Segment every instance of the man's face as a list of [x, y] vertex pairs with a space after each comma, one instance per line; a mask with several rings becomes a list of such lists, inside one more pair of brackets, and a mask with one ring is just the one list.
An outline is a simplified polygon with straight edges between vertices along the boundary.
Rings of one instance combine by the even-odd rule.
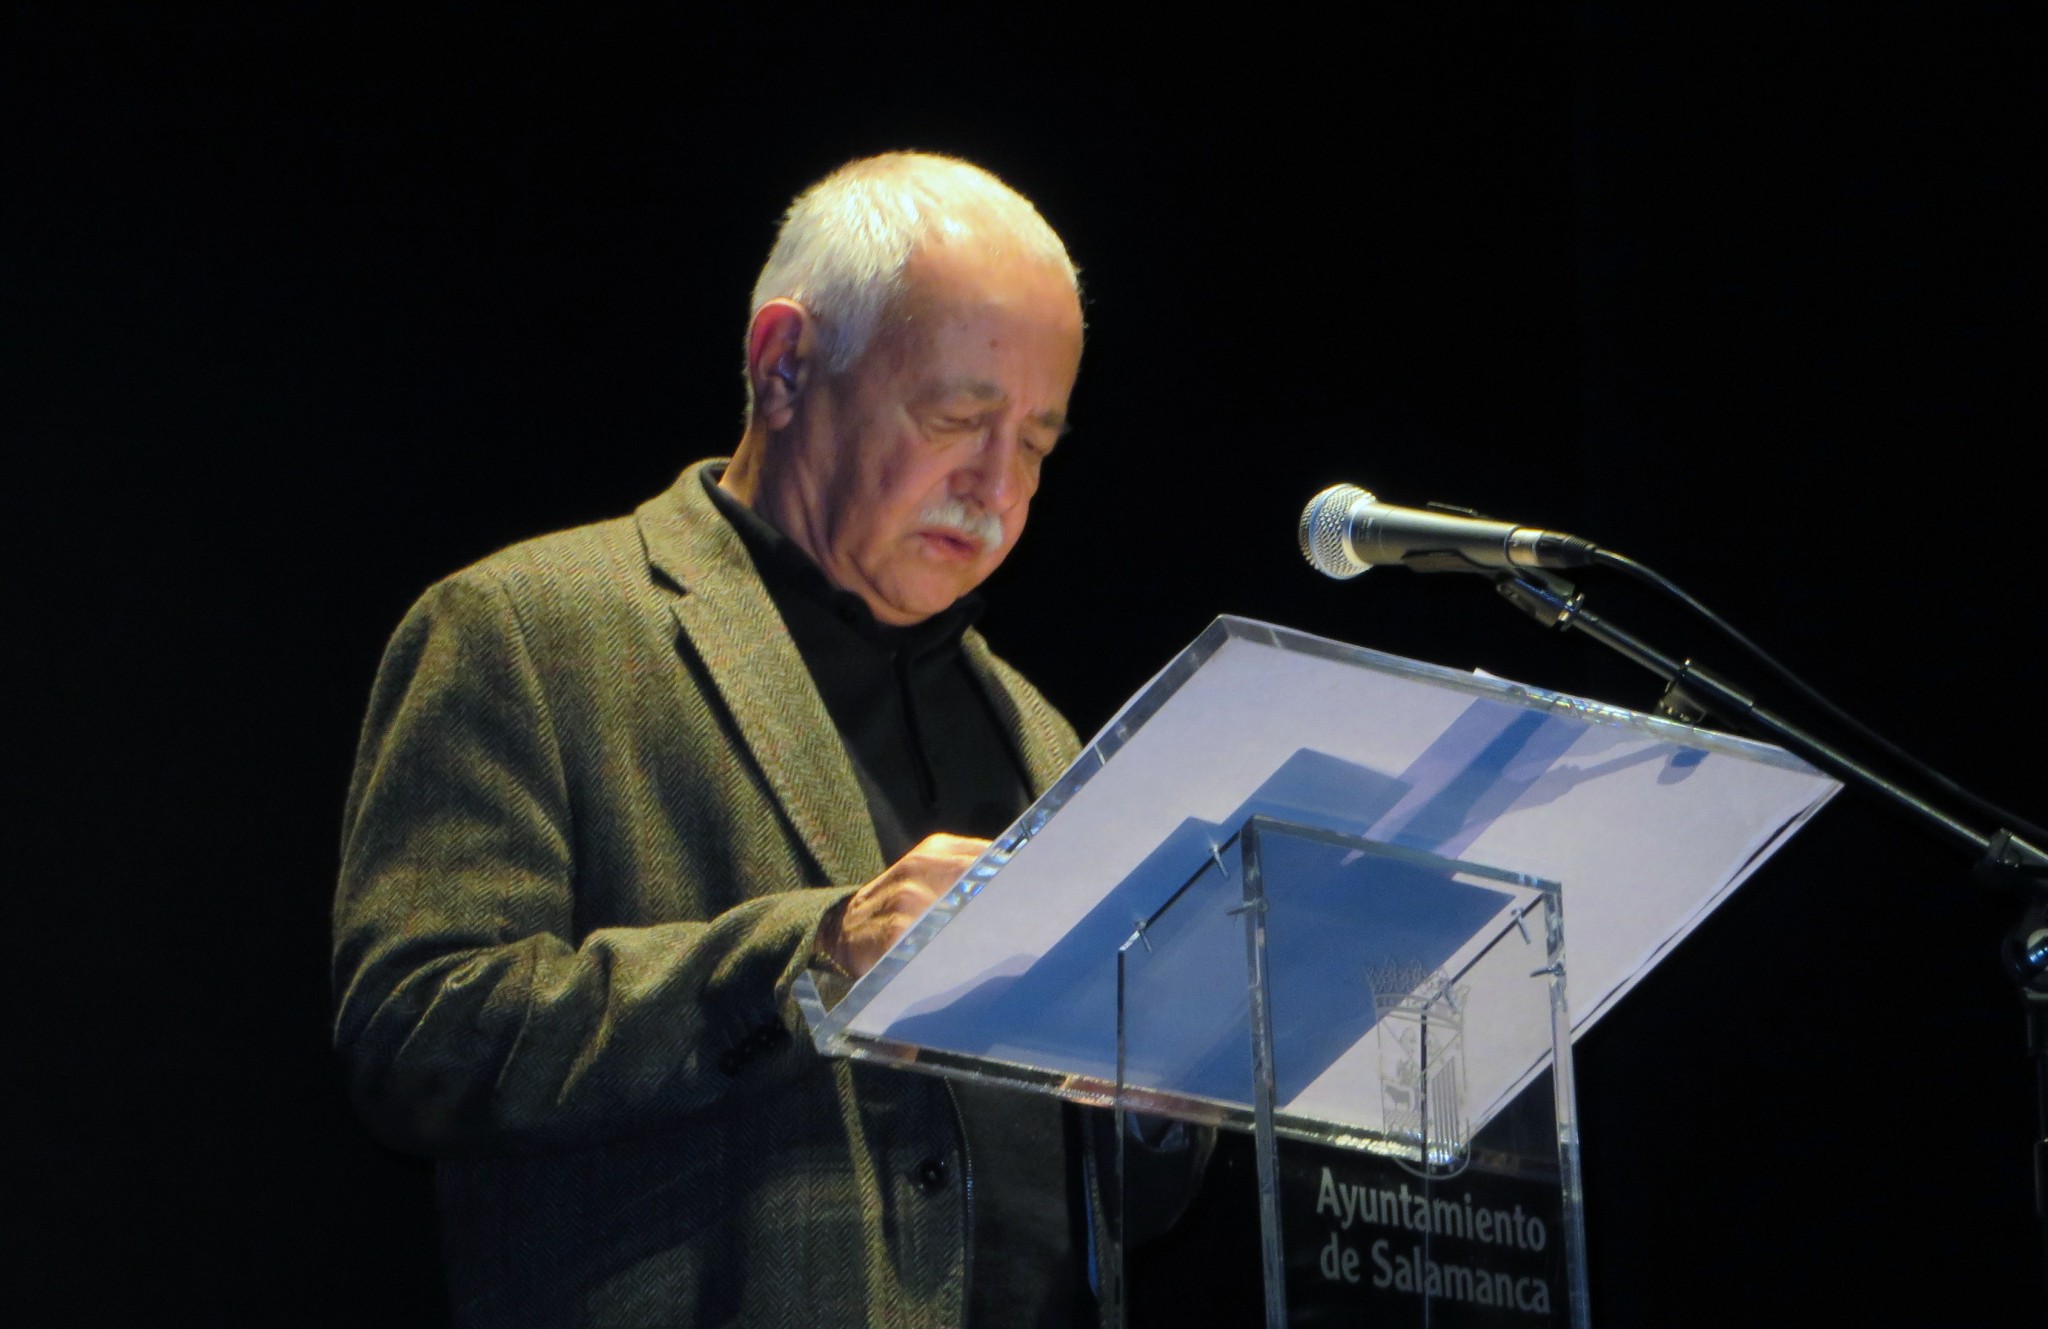
[[801, 530], [789, 530], [837, 584], [860, 595], [879, 621], [892, 624], [914, 623], [946, 609], [1000, 566], [1023, 530], [1042, 464], [1061, 432], [1082, 349], [1082, 320], [1075, 293], [1064, 275], [1035, 263], [934, 248], [911, 260], [909, 320], [877, 334], [861, 360], [848, 373], [814, 386], [798, 444], [797, 482], [804, 495]]

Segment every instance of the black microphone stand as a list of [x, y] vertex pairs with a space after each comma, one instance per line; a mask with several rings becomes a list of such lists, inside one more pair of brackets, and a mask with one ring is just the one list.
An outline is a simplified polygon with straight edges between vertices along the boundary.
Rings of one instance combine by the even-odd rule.
[[2037, 1133], [2033, 1154], [2035, 1201], [2044, 1279], [2048, 1279], [2048, 853], [2002, 827], [1987, 835], [1755, 702], [1753, 697], [1690, 660], [1680, 661], [1584, 608], [1584, 594], [1561, 577], [1532, 571], [1499, 573], [1494, 582], [1502, 596], [1547, 627], [1581, 632], [1666, 681], [1658, 713], [1689, 724], [1711, 715], [1723, 723], [1758, 730], [1816, 766], [1934, 830], [1939, 837], [1974, 858], [1973, 874], [1980, 882], [2018, 897], [2022, 916], [2003, 941], [2002, 955], [2008, 974], [2017, 985], [2026, 1010], [2028, 1054], [2036, 1069]]

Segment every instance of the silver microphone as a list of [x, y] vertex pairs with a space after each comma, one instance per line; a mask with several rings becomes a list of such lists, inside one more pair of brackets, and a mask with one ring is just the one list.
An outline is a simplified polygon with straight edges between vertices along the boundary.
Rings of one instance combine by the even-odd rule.
[[1303, 511], [1297, 532], [1302, 553], [1313, 568], [1331, 577], [1346, 580], [1377, 564], [1398, 563], [1420, 571], [1491, 571], [1507, 569], [1580, 567], [1590, 563], [1596, 548], [1591, 542], [1563, 533], [1447, 512], [1397, 507], [1380, 503], [1372, 493], [1350, 484], [1337, 484], [1316, 495]]

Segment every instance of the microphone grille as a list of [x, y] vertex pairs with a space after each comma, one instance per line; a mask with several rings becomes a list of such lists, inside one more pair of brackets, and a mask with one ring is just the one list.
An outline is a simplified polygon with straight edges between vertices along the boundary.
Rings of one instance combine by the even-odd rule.
[[1299, 544], [1304, 557], [1315, 570], [1336, 579], [1349, 579], [1365, 571], [1372, 565], [1358, 559], [1352, 551], [1349, 537], [1351, 515], [1357, 502], [1375, 502], [1373, 494], [1352, 484], [1339, 484], [1327, 488], [1312, 499], [1302, 513], [1298, 529]]

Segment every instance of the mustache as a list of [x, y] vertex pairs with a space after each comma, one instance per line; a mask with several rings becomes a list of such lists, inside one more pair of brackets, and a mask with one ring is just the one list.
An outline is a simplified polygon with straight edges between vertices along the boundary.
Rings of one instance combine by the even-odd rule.
[[984, 547], [994, 546], [1002, 541], [1005, 532], [1001, 518], [986, 509], [970, 506], [961, 499], [949, 497], [931, 501], [918, 511], [916, 520], [920, 525], [942, 527], [966, 536]]

